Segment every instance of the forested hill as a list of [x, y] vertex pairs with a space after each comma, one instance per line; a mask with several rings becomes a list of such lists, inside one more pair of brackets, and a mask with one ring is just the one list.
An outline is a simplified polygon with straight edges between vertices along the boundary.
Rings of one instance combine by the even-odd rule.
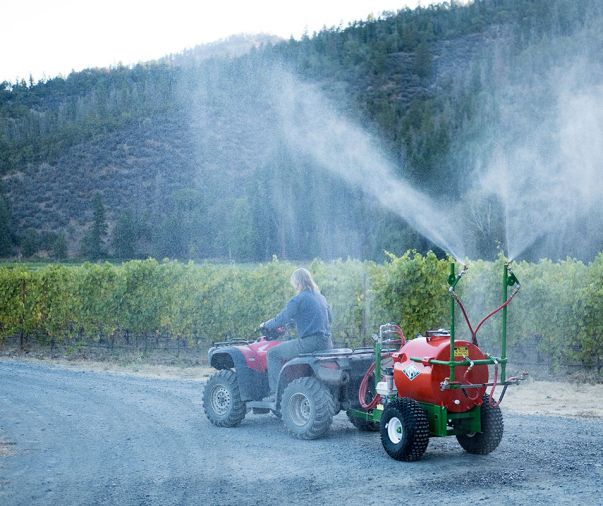
[[[599, 0], [482, 0], [465, 6], [447, 5], [399, 11], [287, 42], [269, 38], [236, 39], [233, 48], [202, 48], [137, 66], [87, 70], [41, 82], [1, 83], [0, 94], [0, 256], [35, 255], [130, 258], [143, 256], [258, 261], [273, 257], [297, 259], [347, 257], [382, 258], [384, 249], [396, 252], [412, 247], [423, 250], [434, 246], [414, 232], [403, 220], [379, 208], [368, 195], [324, 171], [313, 159], [294, 150], [275, 121], [274, 93], [284, 75], [293, 75], [303, 83], [317, 83], [321, 91], [347, 117], [369, 130], [405, 178], [430, 195], [456, 195], [463, 182], [479, 131], [500, 120], [499, 97], [523, 69], [529, 69], [534, 80], [559, 63], [585, 53], [576, 34], [600, 33], [603, 25]], [[482, 256], [496, 254], [497, 224], [480, 228], [471, 239]], [[598, 59], [602, 50], [599, 37], [590, 48]]]

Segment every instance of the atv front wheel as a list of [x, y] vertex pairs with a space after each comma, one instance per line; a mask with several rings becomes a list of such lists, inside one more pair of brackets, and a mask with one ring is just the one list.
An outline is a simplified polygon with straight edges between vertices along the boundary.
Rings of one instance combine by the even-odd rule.
[[481, 428], [481, 432], [468, 434], [456, 435], [457, 439], [462, 448], [469, 453], [485, 455], [495, 450], [501, 442], [504, 428], [502, 412], [499, 406], [492, 407], [489, 402], [490, 398], [486, 393], [482, 400], [482, 404], [480, 408]]
[[281, 402], [281, 411], [282, 419], [290, 434], [299, 439], [316, 439], [327, 433], [332, 423], [333, 399], [328, 389], [319, 381], [312, 377], [303, 377], [293, 381], [285, 388]]
[[394, 459], [409, 462], [419, 460], [427, 449], [430, 434], [428, 417], [426, 413], [415, 400], [408, 398], [400, 398], [393, 401], [386, 406], [380, 421], [380, 433], [383, 446], [386, 452]]
[[203, 393], [203, 407], [206, 415], [210, 422], [219, 427], [233, 427], [239, 424], [244, 419], [246, 412], [246, 405], [241, 399], [236, 374], [233, 370], [223, 369], [212, 375], [208, 380]]

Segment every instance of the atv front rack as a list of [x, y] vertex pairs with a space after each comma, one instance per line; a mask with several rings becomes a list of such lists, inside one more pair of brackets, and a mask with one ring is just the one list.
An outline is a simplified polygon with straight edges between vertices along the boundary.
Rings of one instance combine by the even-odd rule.
[[242, 344], [245, 345], [253, 343], [254, 341], [249, 340], [240, 338], [236, 338], [227, 341], [213, 342], [212, 341], [212, 346], [217, 347], [223, 346], [240, 345]]

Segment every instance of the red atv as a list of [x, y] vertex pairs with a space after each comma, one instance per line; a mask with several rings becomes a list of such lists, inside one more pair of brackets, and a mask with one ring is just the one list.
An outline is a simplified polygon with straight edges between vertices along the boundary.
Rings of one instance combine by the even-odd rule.
[[[232, 427], [240, 424], [250, 410], [255, 414], [273, 413], [283, 421], [292, 436], [302, 439], [315, 439], [327, 433], [331, 425], [333, 416], [341, 410], [361, 409], [358, 397], [360, 382], [374, 359], [373, 348], [363, 348], [355, 350], [344, 348], [299, 355], [283, 365], [279, 376], [276, 400], [272, 402], [261, 400], [269, 395], [266, 356], [269, 349], [283, 342], [286, 330], [281, 328], [272, 332], [262, 329], [265, 334], [254, 341], [238, 340], [216, 343], [209, 351], [209, 364], [218, 371], [208, 379], [203, 395], [204, 410], [210, 422], [219, 427]], [[379, 430], [379, 424], [348, 416], [353, 424], [361, 430]]]

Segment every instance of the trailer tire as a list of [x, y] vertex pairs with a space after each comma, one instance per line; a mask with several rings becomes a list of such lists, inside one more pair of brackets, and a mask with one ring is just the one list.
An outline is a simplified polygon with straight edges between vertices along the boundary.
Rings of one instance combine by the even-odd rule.
[[429, 441], [429, 421], [426, 413], [415, 400], [408, 398], [399, 398], [386, 405], [380, 423], [380, 432], [382, 444], [386, 452], [394, 459], [409, 462], [419, 460], [426, 451]]
[[222, 369], [213, 374], [208, 380], [205, 386], [203, 396], [203, 409], [209, 421], [213, 424], [219, 427], [233, 427], [241, 423], [246, 414], [246, 405], [241, 399], [236, 373], [228, 369]]
[[485, 394], [482, 399], [483, 401], [480, 410], [481, 425], [482, 431], [478, 433], [471, 434], [457, 435], [457, 439], [462, 448], [469, 453], [484, 455], [488, 454], [495, 450], [499, 445], [502, 439], [504, 427], [502, 412], [499, 406], [493, 407], [489, 404], [489, 395]]
[[380, 426], [379, 422], [372, 422], [361, 419], [353, 416], [349, 410], [346, 413], [349, 420], [355, 427], [361, 431], [370, 432], [376, 432], [380, 430]]
[[281, 402], [281, 413], [282, 419], [288, 431], [293, 437], [306, 440], [319, 438], [328, 432], [332, 423], [332, 417], [334, 401], [330, 391], [319, 381], [313, 377], [303, 377], [294, 380], [285, 388]]

